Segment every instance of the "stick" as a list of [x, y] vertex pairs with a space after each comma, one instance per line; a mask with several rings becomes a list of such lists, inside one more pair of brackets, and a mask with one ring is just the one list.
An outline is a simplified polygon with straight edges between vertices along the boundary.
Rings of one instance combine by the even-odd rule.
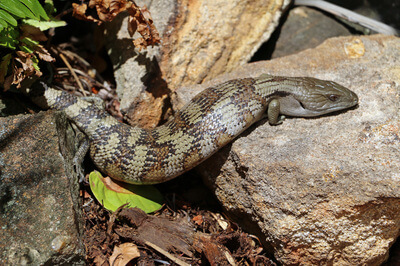
[[394, 35], [399, 36], [399, 30], [380, 22], [375, 20], [356, 13], [336, 5], [320, 0], [295, 0], [294, 5], [303, 5], [315, 7], [321, 9], [334, 15], [345, 19], [349, 21], [360, 25], [382, 34], [390, 35]]

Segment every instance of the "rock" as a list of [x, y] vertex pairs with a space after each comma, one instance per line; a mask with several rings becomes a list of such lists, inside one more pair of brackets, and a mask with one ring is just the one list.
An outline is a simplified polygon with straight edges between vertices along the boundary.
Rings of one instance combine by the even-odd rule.
[[195, 84], [229, 71], [247, 62], [263, 42], [267, 40], [278, 24], [282, 12], [290, 2], [286, 0], [252, 1], [228, 0], [220, 0], [216, 1], [188, 1], [180, 6], [180, 15], [175, 22], [174, 30], [163, 47], [162, 68], [168, 83], [174, 90], [182, 85]]
[[280, 34], [273, 51], [271, 58], [277, 58], [296, 53], [306, 49], [313, 48], [320, 44], [327, 39], [333, 37], [344, 36], [351, 35], [349, 30], [338, 21], [320, 11], [311, 8], [303, 7], [295, 7], [289, 11], [288, 17], [280, 30]]
[[74, 147], [71, 130], [64, 115], [52, 112], [44, 112], [34, 115], [20, 115], [0, 119], [0, 176], [0, 265], [46, 265], [84, 265], [84, 250], [81, 240], [83, 226], [81, 216], [81, 210], [79, 204], [79, 188], [76, 177], [72, 175], [72, 161], [73, 151], [62, 148], [60, 153], [60, 147]]
[[[194, 91], [234, 78], [259, 75], [263, 73], [292, 76], [309, 76], [336, 81], [356, 92], [360, 99], [359, 106], [347, 111], [314, 119], [296, 118], [288, 119], [280, 126], [270, 126], [265, 120], [259, 123], [197, 168], [214, 192], [228, 214], [249, 231], [258, 235], [265, 245], [272, 249], [278, 261], [283, 264], [379, 265], [388, 258], [389, 249], [399, 235], [400, 227], [400, 132], [400, 97], [400, 39], [392, 36], [374, 35], [365, 37], [350, 37], [332, 38], [316, 48], [307, 50], [297, 54], [273, 60], [248, 64], [201, 86], [193, 86]], [[188, 92], [192, 88], [182, 88], [177, 94], [177, 99]], [[182, 105], [182, 99], [176, 103]]]
[[107, 47], [114, 67], [118, 93], [121, 99], [121, 108], [127, 112], [127, 117], [136, 124], [146, 127], [153, 127], [159, 123], [167, 106], [166, 98], [169, 93], [184, 84], [198, 83], [235, 68], [249, 60], [252, 55], [263, 42], [267, 40], [277, 25], [282, 12], [289, 4], [290, 0], [272, 0], [242, 1], [238, 0], [198, 1], [170, 1], [135, 1], [140, 7], [145, 3], [150, 11], [155, 24], [162, 38], [162, 47], [149, 48], [146, 52], [139, 52], [134, 48], [126, 27], [127, 19], [113, 21], [107, 29], [108, 34]]

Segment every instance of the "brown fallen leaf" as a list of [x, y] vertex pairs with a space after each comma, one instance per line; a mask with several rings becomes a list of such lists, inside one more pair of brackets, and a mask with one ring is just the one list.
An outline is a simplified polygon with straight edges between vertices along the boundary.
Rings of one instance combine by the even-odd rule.
[[[16, 55], [11, 65], [12, 71], [11, 77], [12, 75], [12, 84], [18, 85], [17, 86], [17, 88], [20, 88], [20, 84], [26, 77], [36, 75], [34, 76], [40, 77], [42, 74], [39, 70], [35, 68], [34, 63], [32, 60], [36, 60], [38, 59], [31, 54], [22, 51], [18, 51], [17, 50]], [[5, 90], [9, 89], [9, 86], [4, 85]]]
[[34, 49], [35, 49], [35, 54], [37, 54], [39, 58], [40, 59], [48, 62], [52, 62], [55, 61], [55, 58], [52, 57], [48, 51], [42, 45], [38, 44]]
[[136, 245], [132, 243], [125, 243], [114, 247], [113, 253], [110, 257], [109, 261], [110, 265], [117, 266], [123, 266], [127, 265], [130, 261], [136, 258], [140, 257], [140, 253]]
[[[111, 21], [120, 13], [127, 10], [129, 13], [128, 26], [128, 30], [131, 36], [137, 31], [142, 37], [135, 40], [133, 42], [135, 46], [140, 49], [145, 48], [150, 45], [153, 46], [160, 43], [160, 39], [159, 34], [154, 24], [150, 13], [146, 6], [142, 7], [137, 6], [134, 1], [120, 0], [90, 0], [89, 5], [83, 3], [80, 5], [73, 2], [73, 16], [78, 19], [96, 22], [99, 26], [103, 22]], [[98, 19], [86, 14], [88, 8], [95, 8], [97, 13]]]
[[198, 225], [200, 225], [204, 222], [203, 217], [202, 215], [198, 215], [192, 218], [193, 222], [194, 222]]
[[35, 41], [41, 41], [39, 42], [47, 41], [47, 38], [45, 34], [38, 28], [30, 25], [24, 24], [20, 25], [21, 34], [20, 37], [21, 40], [26, 37], [27, 37]]
[[73, 11], [73, 15], [75, 18], [87, 21], [97, 22], [95, 23], [100, 24], [103, 23], [99, 20], [90, 15], [86, 15], [87, 6], [84, 2], [80, 5], [75, 3], [72, 3]]
[[104, 1], [100, 0], [96, 0], [96, 9], [98, 13], [100, 20], [105, 21], [111, 21], [120, 13], [128, 9], [132, 4], [133, 3], [123, 0], [106, 0]]
[[142, 38], [139, 38], [133, 41], [134, 45], [140, 50], [150, 45], [153, 46], [158, 43], [160, 43], [160, 39], [159, 34], [153, 22], [150, 12], [146, 6], [142, 7], [141, 8], [133, 4], [128, 10], [130, 16], [128, 22], [128, 30], [131, 36], [137, 31], [141, 34]]

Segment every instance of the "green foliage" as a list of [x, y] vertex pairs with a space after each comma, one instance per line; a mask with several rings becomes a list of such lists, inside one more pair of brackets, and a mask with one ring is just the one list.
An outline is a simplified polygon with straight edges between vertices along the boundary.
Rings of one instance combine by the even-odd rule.
[[2, 46], [11, 49], [15, 50], [19, 42], [18, 39], [19, 35], [19, 31], [15, 28], [14, 27], [12, 28], [6, 28], [1, 31], [0, 38], [0, 46]]
[[24, 19], [23, 21], [25, 24], [33, 26], [38, 28], [42, 31], [48, 30], [48, 29], [56, 27], [64, 26], [67, 24], [63, 21], [54, 21], [56, 20], [48, 21], [40, 21], [32, 19]]
[[52, 19], [45, 10], [54, 11], [52, 0], [46, 0], [44, 9], [38, 0], [0, 0], [0, 84], [5, 90], [9, 89], [12, 84], [19, 86], [22, 81], [27, 77], [37, 76], [38, 78], [41, 74], [39, 67], [39, 59], [50, 62], [55, 60], [39, 42], [48, 40], [42, 31], [55, 27], [64, 26], [66, 22]]
[[128, 203], [127, 207], [137, 207], [148, 213], [154, 212], [158, 210], [162, 207], [163, 198], [161, 194], [154, 186], [142, 185], [136, 185], [112, 182], [110, 178], [103, 178], [99, 172], [93, 171], [89, 176], [90, 187], [97, 200], [107, 209], [111, 211], [116, 211], [121, 206]]
[[50, 20], [50, 19], [41, 5], [38, 0], [0, 0], [0, 30], [12, 26], [17, 27], [17, 19], [22, 19], [29, 18], [35, 20]]

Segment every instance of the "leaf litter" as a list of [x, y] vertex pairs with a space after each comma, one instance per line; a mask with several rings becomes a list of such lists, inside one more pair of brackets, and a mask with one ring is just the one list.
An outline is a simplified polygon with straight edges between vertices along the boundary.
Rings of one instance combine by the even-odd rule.
[[[181, 178], [169, 184], [163, 184], [159, 188], [167, 198], [173, 193], [174, 203], [170, 202], [161, 209], [153, 214], [148, 214], [137, 208], [120, 208], [112, 213], [105, 209], [95, 201], [86, 204], [83, 210], [86, 223], [84, 237], [88, 265], [112, 265], [116, 258], [127, 263], [129, 257], [131, 265], [156, 265], [165, 263], [175, 265], [277, 265], [268, 258], [258, 238], [245, 232], [218, 210], [212, 211], [213, 207], [207, 206], [201, 206], [182, 195], [182, 191], [192, 190], [191, 186], [195, 186], [195, 190], [202, 185], [201, 180], [186, 182]], [[139, 252], [140, 256], [132, 255], [136, 246]], [[84, 200], [89, 201], [89, 197]], [[175, 206], [173, 210], [170, 206]]]
[[[201, 181], [186, 174], [186, 178], [182, 177], [159, 186], [169, 200], [162, 209], [150, 215], [136, 208], [118, 208], [113, 214], [95, 201], [88, 185], [82, 187], [81, 193], [84, 204], [82, 209], [85, 222], [84, 234], [83, 238], [86, 252], [86, 264], [91, 265], [153, 265], [157, 264], [188, 265], [276, 265], [272, 260], [268, 258], [258, 238], [245, 232], [236, 224], [226, 217], [220, 209], [215, 209], [215, 202], [210, 205], [202, 204], [213, 196], [203, 196], [197, 198], [194, 196], [202, 185]], [[132, 33], [135, 29], [142, 35], [142, 39], [136, 42], [137, 47], [142, 48], [159, 43], [159, 37], [147, 8], [138, 8], [133, 2], [108, 0], [106, 1], [90, 1], [88, 6], [83, 5], [74, 6], [75, 13], [85, 19], [98, 23], [102, 20], [107, 20], [111, 19], [124, 10], [128, 10], [130, 17], [129, 29]], [[114, 88], [101, 79], [99, 83], [99, 75], [90, 75], [92, 67], [74, 52], [59, 46], [57, 50], [52, 50], [53, 55], [62, 52], [70, 63], [70, 68], [58, 67], [55, 72], [55, 81], [77, 94], [75, 81], [71, 77], [70, 70], [74, 71], [82, 83], [85, 90], [95, 94], [102, 95], [108, 102], [112, 113], [116, 116], [122, 117]], [[30, 56], [21, 52], [19, 62], [20, 66], [13, 66], [35, 74], [34, 62], [29, 62]], [[99, 19], [86, 14], [87, 7], [97, 9]], [[34, 31], [28, 32], [33, 40], [38, 39], [41, 35]], [[15, 64], [14, 61], [9, 60], [8, 64]], [[17, 75], [25, 75], [20, 70]], [[0, 71], [5, 67], [0, 64]]]

